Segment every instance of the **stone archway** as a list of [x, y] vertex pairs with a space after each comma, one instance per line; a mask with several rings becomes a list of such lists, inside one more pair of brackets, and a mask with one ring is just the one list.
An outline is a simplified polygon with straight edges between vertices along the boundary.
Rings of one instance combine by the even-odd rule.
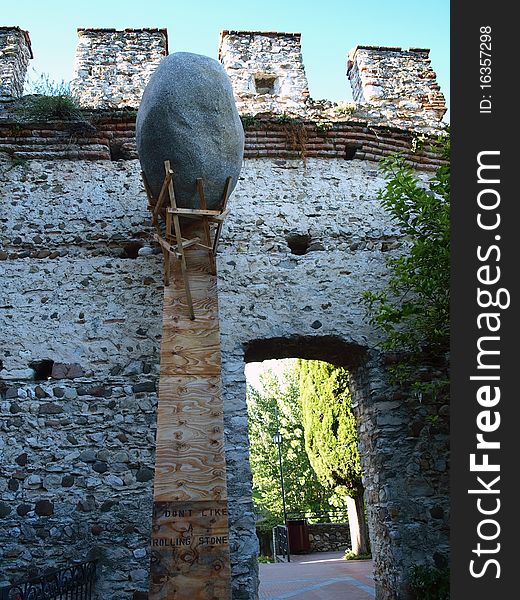
[[[407, 578], [412, 565], [430, 560], [441, 565], [447, 552], [447, 529], [440, 524], [447, 511], [447, 499], [444, 491], [445, 465], [440, 464], [445, 458], [445, 445], [440, 443], [434, 449], [435, 442], [421, 424], [428, 414], [416, 398], [402, 398], [385, 381], [385, 358], [376, 351], [346, 342], [335, 336], [292, 336], [285, 338], [267, 338], [252, 340], [244, 344], [243, 362], [292, 357], [325, 361], [348, 369], [351, 375], [352, 397], [358, 428], [365, 494], [374, 561], [377, 599], [386, 600], [408, 598]], [[249, 599], [257, 580], [256, 563], [254, 559], [256, 548], [246, 433], [247, 419], [243, 369], [230, 368], [230, 363], [225, 360], [224, 399], [226, 407], [229, 438], [227, 442], [228, 478], [232, 532], [232, 566], [234, 577], [234, 599]], [[427, 455], [438, 465], [423, 470]], [[243, 410], [242, 417], [237, 416], [236, 410]]]
[[[311, 360], [316, 360], [324, 364], [345, 368], [351, 373], [355, 373], [358, 367], [366, 361], [366, 349], [353, 344], [344, 344], [341, 339], [331, 336], [325, 336], [305, 337], [301, 337], [255, 340], [247, 344], [245, 354], [245, 362], [249, 364], [258, 364], [266, 360], [271, 362], [286, 358], [301, 359], [304, 363]], [[364, 515], [365, 511], [364, 494], [362, 488], [360, 493], [354, 498], [348, 497], [343, 507], [348, 513], [348, 522], [350, 526], [350, 533], [351, 547], [356, 552], [366, 553], [369, 549], [368, 529]], [[289, 512], [301, 510], [297, 504], [288, 509]], [[303, 421], [300, 421], [298, 426], [303, 428]], [[263, 429], [268, 425], [263, 420]], [[277, 396], [270, 392], [270, 396], [274, 398]], [[295, 391], [296, 399], [299, 393]], [[248, 408], [251, 409], [248, 398]], [[290, 486], [286, 483], [286, 490]], [[292, 505], [289, 500], [288, 506]]]
[[[231, 534], [232, 571], [234, 588], [233, 599], [251, 599], [251, 586], [258, 586], [258, 572], [255, 558], [257, 541], [254, 524], [252, 500], [252, 478], [249, 465], [249, 448], [247, 439], [238, 440], [239, 430], [247, 437], [247, 420], [246, 385], [244, 367], [246, 363], [294, 357], [312, 360], [321, 360], [347, 368], [354, 374], [366, 363], [367, 355], [366, 348], [353, 344], [346, 343], [337, 336], [302, 336], [295, 335], [287, 337], [267, 338], [251, 340], [244, 344], [240, 366], [236, 365], [234, 360], [229, 361], [223, 354], [223, 389], [226, 429], [229, 435], [226, 446]], [[240, 575], [247, 569], [249, 570], [247, 578]], [[241, 524], [238, 529], [232, 525], [237, 522]], [[248, 531], [244, 526], [245, 522], [251, 527]], [[238, 416], [237, 411], [243, 416]]]

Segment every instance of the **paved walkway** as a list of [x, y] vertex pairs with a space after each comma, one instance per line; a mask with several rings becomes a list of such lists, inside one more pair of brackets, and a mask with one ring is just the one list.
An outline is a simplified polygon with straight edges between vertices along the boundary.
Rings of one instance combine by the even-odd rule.
[[356, 561], [346, 561], [342, 559], [344, 551], [291, 556], [291, 563], [260, 564], [260, 600], [284, 600], [288, 599], [307, 600], [371, 600], [375, 598], [374, 584], [372, 576], [373, 570], [372, 560]]

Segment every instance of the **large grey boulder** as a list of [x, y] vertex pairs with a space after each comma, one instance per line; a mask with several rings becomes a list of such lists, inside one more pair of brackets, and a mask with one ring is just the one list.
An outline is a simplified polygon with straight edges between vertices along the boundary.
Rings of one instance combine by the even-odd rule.
[[231, 192], [236, 185], [243, 160], [244, 132], [235, 104], [230, 80], [219, 62], [209, 57], [185, 52], [178, 52], [165, 57], [152, 75], [145, 89], [137, 115], [136, 126], [137, 149], [141, 165], [156, 199], [159, 194], [164, 177], [164, 160], [171, 160], [176, 200], [179, 207], [196, 208], [200, 207], [196, 186], [196, 178], [203, 177], [207, 207], [213, 209], [220, 208], [221, 198], [227, 176], [232, 176]]

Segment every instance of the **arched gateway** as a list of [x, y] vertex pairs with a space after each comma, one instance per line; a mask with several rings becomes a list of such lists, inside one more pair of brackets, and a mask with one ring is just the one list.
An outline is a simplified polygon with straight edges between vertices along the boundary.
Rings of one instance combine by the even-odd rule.
[[[147, 588], [154, 454], [155, 407], [161, 330], [162, 256], [150, 245], [151, 231], [135, 153], [132, 112], [112, 109], [135, 104], [133, 71], [141, 69], [136, 55], [155, 60], [168, 50], [164, 30], [81, 30], [75, 86], [83, 103], [97, 108], [83, 125], [59, 122], [19, 124], [6, 107], [0, 123], [1, 193], [6, 202], [0, 255], [4, 296], [0, 318], [4, 336], [1, 378], [3, 431], [0, 482], [0, 535], [4, 581], [35, 567], [63, 565], [74, 559], [99, 559], [98, 598], [141, 598]], [[364, 318], [362, 292], [382, 287], [387, 273], [385, 258], [400, 253], [404, 241], [375, 196], [383, 181], [376, 160], [392, 151], [403, 150], [419, 170], [431, 171], [440, 160], [425, 149], [416, 149], [418, 132], [436, 132], [444, 110], [440, 93], [424, 49], [358, 47], [349, 55], [349, 72], [358, 108], [320, 106], [309, 101], [297, 34], [223, 32], [219, 56], [231, 77], [246, 132], [246, 158], [222, 234], [218, 265], [223, 388], [233, 600], [253, 600], [257, 593], [257, 544], [251, 497], [244, 362], [292, 356], [319, 359], [350, 368], [351, 375], [379, 600], [405, 599], [410, 566], [421, 563], [443, 566], [448, 559], [448, 437], [444, 422], [448, 407], [400, 395], [385, 382], [389, 358], [378, 351], [379, 340]], [[8, 34], [27, 57], [28, 35], [15, 27]], [[115, 47], [128, 62], [112, 60]], [[20, 90], [5, 88], [13, 103]], [[2, 69], [22, 68], [2, 59]], [[82, 64], [97, 55], [99, 65]], [[238, 54], [247, 45], [248, 57]], [[97, 43], [96, 55], [87, 49]], [[98, 85], [111, 78], [112, 86]]]

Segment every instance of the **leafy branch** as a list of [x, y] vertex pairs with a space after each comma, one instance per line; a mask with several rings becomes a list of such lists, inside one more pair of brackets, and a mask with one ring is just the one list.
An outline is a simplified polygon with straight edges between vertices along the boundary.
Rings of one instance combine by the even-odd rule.
[[[386, 287], [378, 292], [366, 291], [363, 296], [368, 314], [369, 322], [383, 333], [383, 348], [407, 356], [393, 369], [397, 379], [404, 383], [410, 375], [410, 371], [403, 367], [403, 362], [412, 366], [420, 363], [426, 357], [444, 357], [449, 351], [450, 258], [450, 165], [441, 165], [426, 186], [417, 176], [401, 154], [396, 154], [385, 158], [380, 164], [387, 182], [378, 195], [382, 205], [400, 228], [409, 243], [407, 254], [388, 259], [390, 278]], [[436, 149], [446, 159], [449, 155], [449, 137], [436, 141]]]

